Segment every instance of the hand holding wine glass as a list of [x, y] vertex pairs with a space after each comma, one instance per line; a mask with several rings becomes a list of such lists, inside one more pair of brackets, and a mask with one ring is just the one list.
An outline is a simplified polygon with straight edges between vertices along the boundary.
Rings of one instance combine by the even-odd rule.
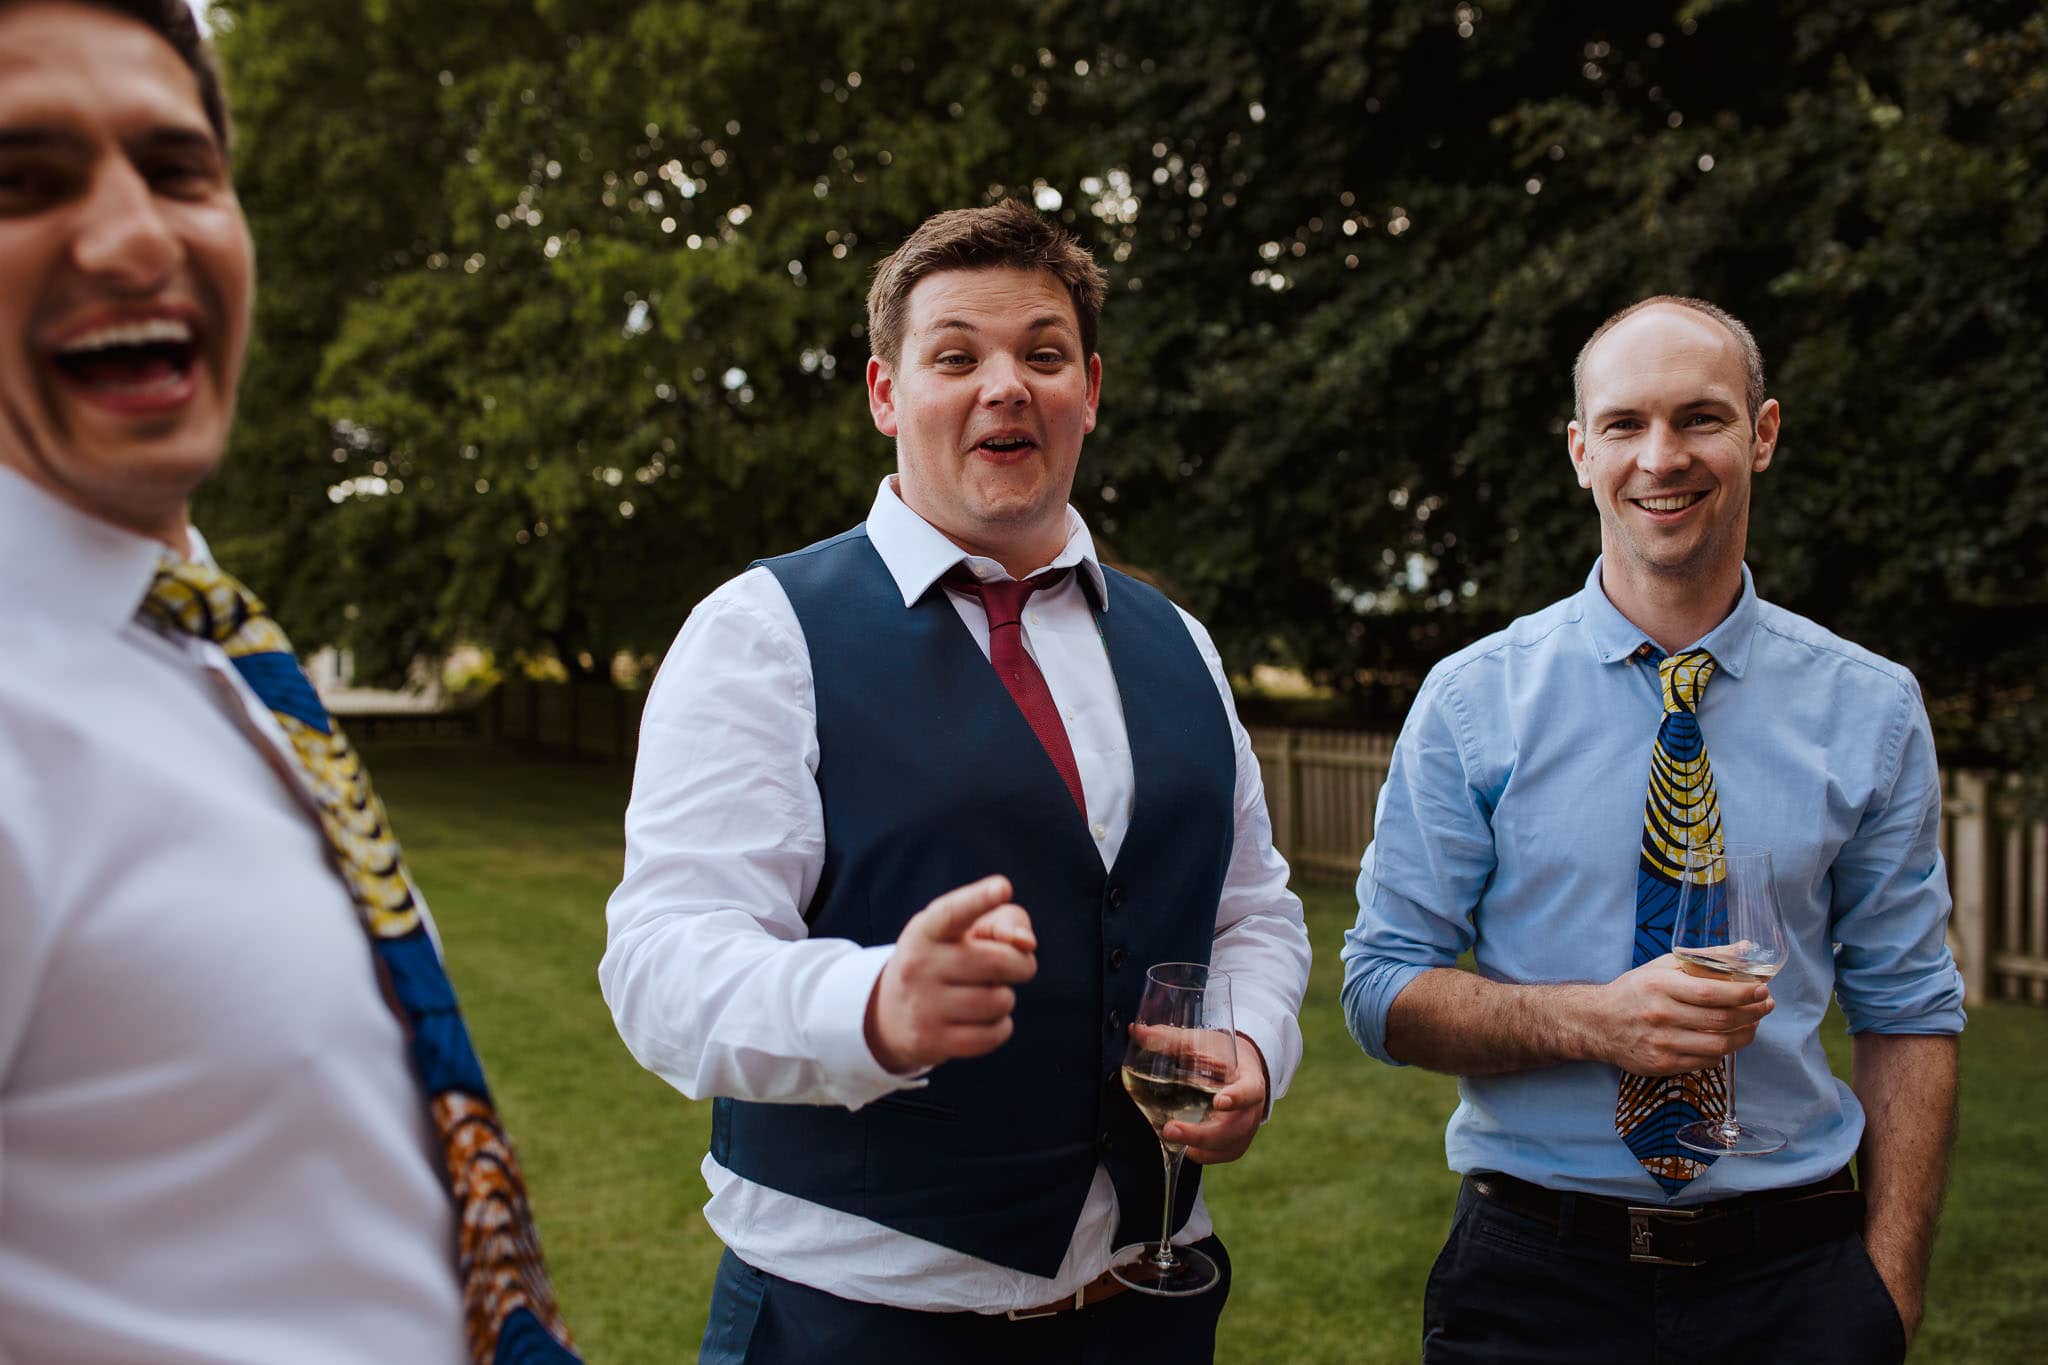
[[[1672, 950], [1682, 969], [1692, 976], [1749, 984], [1767, 983], [1785, 965], [1787, 946], [1769, 849], [1751, 846], [1731, 845], [1697, 850], [1688, 858], [1673, 929]], [[1787, 1139], [1774, 1129], [1741, 1123], [1736, 1117], [1734, 1091], [1735, 1052], [1725, 1058], [1727, 1113], [1721, 1120], [1704, 1119], [1681, 1128], [1675, 1138], [1683, 1148], [1708, 1155], [1764, 1155], [1782, 1149]]]
[[1206, 1165], [1218, 1165], [1242, 1159], [1261, 1130], [1268, 1107], [1269, 1074], [1262, 1052], [1247, 1034], [1239, 1033], [1236, 1038], [1237, 1065], [1235, 1078], [1217, 1093], [1209, 1115], [1198, 1123], [1175, 1121], [1158, 1130], [1164, 1142], [1185, 1144], [1185, 1161]]
[[1221, 1279], [1212, 1259], [1195, 1250], [1171, 1246], [1176, 1183], [1186, 1146], [1166, 1139], [1162, 1131], [1170, 1124], [1198, 1125], [1207, 1118], [1218, 1094], [1236, 1078], [1238, 1059], [1228, 975], [1199, 964], [1166, 962], [1149, 970], [1137, 1018], [1130, 1027], [1122, 1078], [1127, 1091], [1161, 1137], [1165, 1197], [1159, 1241], [1117, 1248], [1111, 1274], [1133, 1290], [1167, 1296], [1184, 1296], [1207, 1291]]

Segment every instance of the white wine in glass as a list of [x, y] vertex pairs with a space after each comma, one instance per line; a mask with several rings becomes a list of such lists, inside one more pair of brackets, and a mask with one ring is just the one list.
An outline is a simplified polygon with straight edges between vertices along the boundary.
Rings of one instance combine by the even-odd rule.
[[1673, 950], [1682, 970], [1692, 976], [1740, 983], [1759, 984], [1769, 981], [1783, 966], [1782, 961], [1768, 961], [1757, 958], [1751, 945], [1737, 944], [1719, 948], [1691, 948]]
[[[1217, 1095], [1236, 1076], [1237, 1054], [1229, 976], [1198, 963], [1164, 963], [1149, 969], [1136, 1021], [1130, 1027], [1122, 1078], [1126, 1090], [1158, 1134], [1170, 1123], [1198, 1124], [1208, 1117]], [[1199, 1294], [1216, 1286], [1221, 1274], [1213, 1260], [1199, 1251], [1171, 1245], [1175, 1191], [1186, 1144], [1168, 1142], [1160, 1137], [1165, 1173], [1165, 1199], [1159, 1240], [1117, 1248], [1110, 1273], [1136, 1291], [1171, 1297]]]
[[1157, 1133], [1170, 1122], [1198, 1124], [1204, 1121], [1212, 1110], [1216, 1094], [1228, 1082], [1204, 1076], [1192, 1076], [1182, 1079], [1159, 1078], [1135, 1068], [1127, 1061], [1122, 1070], [1122, 1080], [1126, 1090]]
[[[1776, 890], [1771, 854], [1767, 848], [1735, 844], [1694, 850], [1687, 857], [1673, 930], [1672, 949], [1681, 969], [1694, 976], [1744, 983], [1767, 983], [1784, 967], [1787, 955], [1785, 931]], [[1787, 1142], [1778, 1130], [1738, 1121], [1735, 1110], [1735, 1053], [1724, 1058], [1727, 1113], [1721, 1120], [1703, 1119], [1680, 1128], [1675, 1136], [1679, 1146], [1704, 1155], [1757, 1156], [1779, 1151]]]

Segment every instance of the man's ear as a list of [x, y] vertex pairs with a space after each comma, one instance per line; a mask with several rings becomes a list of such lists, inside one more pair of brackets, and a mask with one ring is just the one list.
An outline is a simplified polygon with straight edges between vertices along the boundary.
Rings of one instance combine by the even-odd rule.
[[893, 371], [889, 365], [877, 357], [871, 357], [866, 368], [866, 383], [872, 419], [878, 431], [885, 436], [897, 437], [898, 431], [893, 389]]
[[1767, 399], [1759, 410], [1754, 425], [1754, 443], [1752, 455], [1752, 472], [1762, 472], [1768, 468], [1773, 458], [1780, 433], [1782, 411], [1776, 399]]
[[1592, 485], [1588, 456], [1585, 444], [1585, 434], [1579, 422], [1575, 420], [1567, 426], [1567, 443], [1568, 453], [1580, 487], [1590, 489]]

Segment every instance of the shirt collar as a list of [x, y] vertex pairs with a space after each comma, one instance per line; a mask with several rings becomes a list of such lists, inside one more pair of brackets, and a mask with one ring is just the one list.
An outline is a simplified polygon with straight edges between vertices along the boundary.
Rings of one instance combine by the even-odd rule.
[[[1010, 577], [994, 559], [968, 554], [900, 500], [892, 475], [883, 479], [866, 521], [868, 536], [897, 585], [906, 607], [913, 605], [954, 566], [965, 563], [976, 578], [986, 582]], [[1065, 509], [1067, 540], [1057, 557], [1032, 571], [1033, 575], [1049, 569], [1075, 568], [1092, 582], [1095, 600], [1107, 607], [1106, 582], [1091, 536], [1079, 514], [1070, 506]]]
[[[9, 572], [0, 578], [0, 600], [25, 609], [113, 631], [131, 623], [148, 592], [158, 566], [172, 552], [159, 541], [132, 532], [72, 507], [11, 469], [0, 467], [0, 546], [5, 548]], [[207, 559], [204, 543], [196, 531], [190, 532], [195, 558]]]
[[[1644, 631], [1623, 615], [1605, 595], [1600, 579], [1602, 558], [1597, 558], [1579, 596], [1580, 615], [1585, 622], [1596, 654], [1604, 664], [1627, 660], [1646, 645], [1655, 652], [1663, 653]], [[1760, 612], [1760, 604], [1747, 563], [1742, 565], [1742, 589], [1736, 605], [1726, 618], [1691, 647], [1707, 649], [1720, 671], [1738, 679], [1745, 670]]]

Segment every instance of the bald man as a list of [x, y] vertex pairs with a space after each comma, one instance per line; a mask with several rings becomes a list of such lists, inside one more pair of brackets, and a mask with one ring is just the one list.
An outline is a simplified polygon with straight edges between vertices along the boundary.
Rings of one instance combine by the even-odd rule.
[[[1568, 453], [1599, 514], [1602, 552], [1581, 591], [1440, 662], [1406, 719], [1359, 882], [1359, 918], [1346, 940], [1343, 1001], [1354, 1038], [1377, 1060], [1457, 1074], [1462, 1099], [1447, 1128], [1448, 1164], [1465, 1175], [1450, 1235], [1425, 1293], [1426, 1362], [1613, 1361], [1690, 1358], [1899, 1361], [1918, 1322], [1950, 1144], [1963, 988], [1944, 939], [1950, 904], [1939, 847], [1939, 781], [1926, 713], [1910, 672], [1759, 598], [1744, 559], [1753, 481], [1772, 464], [1781, 424], [1750, 329], [1710, 302], [1659, 295], [1608, 318], [1579, 353]], [[1764, 982], [1686, 973], [1670, 950], [1681, 888], [1720, 895], [1722, 872], [1747, 846], [1770, 851], [1786, 943], [1781, 974]], [[1854, 1034], [1853, 1086], [1832, 1076], [1817, 1031], [1833, 995]], [[1732, 1055], [1741, 1053], [1741, 1122], [1766, 1134], [1730, 1140]], [[1701, 852], [1729, 856], [1695, 871]]]

